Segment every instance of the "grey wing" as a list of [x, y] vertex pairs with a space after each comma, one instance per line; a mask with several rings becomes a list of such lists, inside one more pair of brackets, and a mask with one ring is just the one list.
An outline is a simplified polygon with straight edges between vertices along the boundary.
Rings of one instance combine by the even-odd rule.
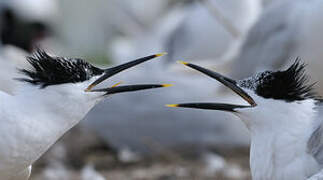
[[315, 119], [314, 127], [315, 127], [313, 132], [310, 137], [307, 143], [307, 145], [308, 153], [312, 155], [316, 160], [319, 164], [323, 166], [323, 102], [320, 102], [317, 107], [318, 115], [316, 121]]
[[297, 27], [298, 23], [291, 23], [290, 14], [296, 11], [290, 11], [295, 5], [292, 1], [288, 1], [267, 9], [249, 31], [246, 38], [243, 43], [240, 51], [232, 65], [232, 77], [240, 79], [248, 77], [258, 71], [274, 69], [280, 68], [282, 66], [290, 59], [292, 54], [297, 36]]

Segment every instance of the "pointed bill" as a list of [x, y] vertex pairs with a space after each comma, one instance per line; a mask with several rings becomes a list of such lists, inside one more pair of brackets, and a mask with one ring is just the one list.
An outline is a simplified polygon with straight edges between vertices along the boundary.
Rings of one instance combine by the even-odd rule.
[[189, 63], [182, 61], [178, 61], [178, 62], [194, 69], [207, 75], [208, 76], [213, 78], [220, 82], [232, 90], [240, 96], [250, 104], [251, 105], [237, 105], [233, 104], [215, 103], [193, 103], [173, 104], [168, 104], [165, 106], [169, 107], [173, 107], [192, 108], [199, 109], [216, 110], [232, 112], [237, 112], [236, 109], [245, 108], [251, 108], [256, 106], [257, 105], [253, 99], [241, 88], [238, 86], [236, 81], [227, 77], [224, 76], [218, 73], [199, 66]]
[[140, 58], [123, 64], [110, 68], [104, 70], [104, 75], [99, 78], [87, 87], [85, 91], [88, 92], [92, 90], [92, 88], [93, 88], [100, 83], [112, 76], [120, 72], [130, 68], [147, 61], [164, 55], [168, 53], [158, 53], [160, 54], [156, 54]]
[[168, 104], [165, 106], [169, 107], [173, 107], [190, 108], [200, 109], [211, 110], [218, 110], [223, 111], [236, 112], [235, 109], [238, 108], [249, 108], [252, 106], [238, 105], [231, 104], [217, 103], [185, 103], [181, 104]]
[[90, 91], [93, 92], [105, 92], [105, 95], [107, 95], [121, 93], [135, 91], [150, 89], [157, 88], [165, 87], [169, 87], [173, 85], [169, 84], [137, 84], [139, 85], [134, 85], [116, 86], [107, 88], [99, 89], [94, 89]]
[[253, 99], [242, 89], [238, 86], [235, 80], [229, 78], [222, 75], [218, 73], [202, 67], [194, 64], [188, 63], [183, 61], [179, 61], [179, 63], [183, 64], [204, 74], [205, 74], [210, 77], [215, 79], [232, 90], [245, 100], [252, 106], [256, 106], [257, 105]]

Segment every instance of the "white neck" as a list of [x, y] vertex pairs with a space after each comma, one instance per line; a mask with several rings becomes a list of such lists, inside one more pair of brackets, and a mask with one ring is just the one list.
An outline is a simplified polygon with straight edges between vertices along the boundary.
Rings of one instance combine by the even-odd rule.
[[[1, 119], [0, 124], [0, 135], [7, 138], [0, 140], [0, 146], [2, 150], [0, 148], [0, 155], [1, 157], [5, 156], [6, 167], [10, 167], [11, 162], [15, 167], [13, 168], [25, 168], [33, 163], [57, 141], [64, 133], [77, 124], [100, 99], [96, 93], [89, 95], [85, 95], [83, 89], [85, 84], [80, 83], [78, 84], [67, 84], [47, 87], [43, 89], [35, 89], [38, 87], [26, 86], [15, 96], [0, 96], [1, 100], [7, 101], [11, 102], [1, 106], [4, 107], [3, 112], [0, 116]], [[0, 171], [3, 169], [0, 162]], [[21, 164], [17, 167], [17, 162]]]
[[251, 134], [250, 165], [253, 179], [305, 179], [314, 173], [318, 167], [318, 165], [314, 158], [307, 153], [307, 142], [313, 130], [314, 117], [316, 113], [313, 109], [314, 105], [314, 100], [308, 100], [300, 102], [287, 103], [283, 101], [266, 99], [257, 102], [264, 102], [264, 104], [260, 104], [251, 111], [255, 112], [237, 115], [247, 124]]

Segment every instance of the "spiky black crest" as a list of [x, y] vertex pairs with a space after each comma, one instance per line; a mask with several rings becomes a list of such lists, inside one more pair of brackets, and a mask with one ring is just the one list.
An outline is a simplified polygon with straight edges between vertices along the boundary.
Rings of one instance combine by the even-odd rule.
[[315, 99], [319, 97], [316, 94], [313, 90], [313, 85], [316, 83], [308, 84], [309, 79], [305, 72], [305, 64], [301, 62], [301, 61], [298, 57], [293, 64], [285, 71], [278, 71], [274, 72], [270, 71], [266, 71], [258, 74], [255, 76], [239, 81], [239, 85], [242, 87], [248, 88], [253, 90], [260, 96], [265, 98], [280, 99], [288, 101], [303, 100], [311, 98]]
[[82, 82], [88, 80], [92, 77], [97, 75], [101, 75], [103, 72], [103, 70], [96, 67], [81, 59], [75, 58], [54, 57], [47, 54], [45, 51], [38, 49], [33, 56], [27, 57], [27, 61], [31, 64], [33, 70], [21, 69], [19, 70], [29, 78], [20, 78], [19, 80], [27, 82], [35, 85], [39, 85], [43, 88], [50, 85], [54, 85], [66, 83], [73, 83]]

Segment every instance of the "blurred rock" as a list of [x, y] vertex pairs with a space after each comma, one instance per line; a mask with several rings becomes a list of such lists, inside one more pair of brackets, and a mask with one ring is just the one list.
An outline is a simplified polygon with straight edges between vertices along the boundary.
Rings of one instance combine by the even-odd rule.
[[123, 163], [129, 163], [138, 162], [140, 160], [140, 156], [129, 149], [127, 148], [122, 148], [124, 149], [120, 149], [118, 153], [118, 160]]
[[227, 166], [229, 167], [224, 168], [224, 172], [223, 173], [225, 177], [232, 179], [246, 178], [248, 177], [248, 173], [243, 170], [239, 165], [235, 164], [231, 165]]
[[206, 166], [205, 173], [206, 175], [211, 177], [215, 175], [223, 170], [227, 164], [224, 158], [216, 154], [212, 153], [207, 153], [203, 155], [203, 159], [205, 162]]
[[101, 174], [96, 171], [92, 165], [87, 165], [82, 169], [81, 176], [81, 180], [106, 180], [106, 178], [104, 178]]
[[54, 163], [44, 169], [38, 178], [40, 180], [46, 179], [47, 180], [72, 180], [71, 172], [67, 169], [66, 168], [63, 164], [58, 163]]

